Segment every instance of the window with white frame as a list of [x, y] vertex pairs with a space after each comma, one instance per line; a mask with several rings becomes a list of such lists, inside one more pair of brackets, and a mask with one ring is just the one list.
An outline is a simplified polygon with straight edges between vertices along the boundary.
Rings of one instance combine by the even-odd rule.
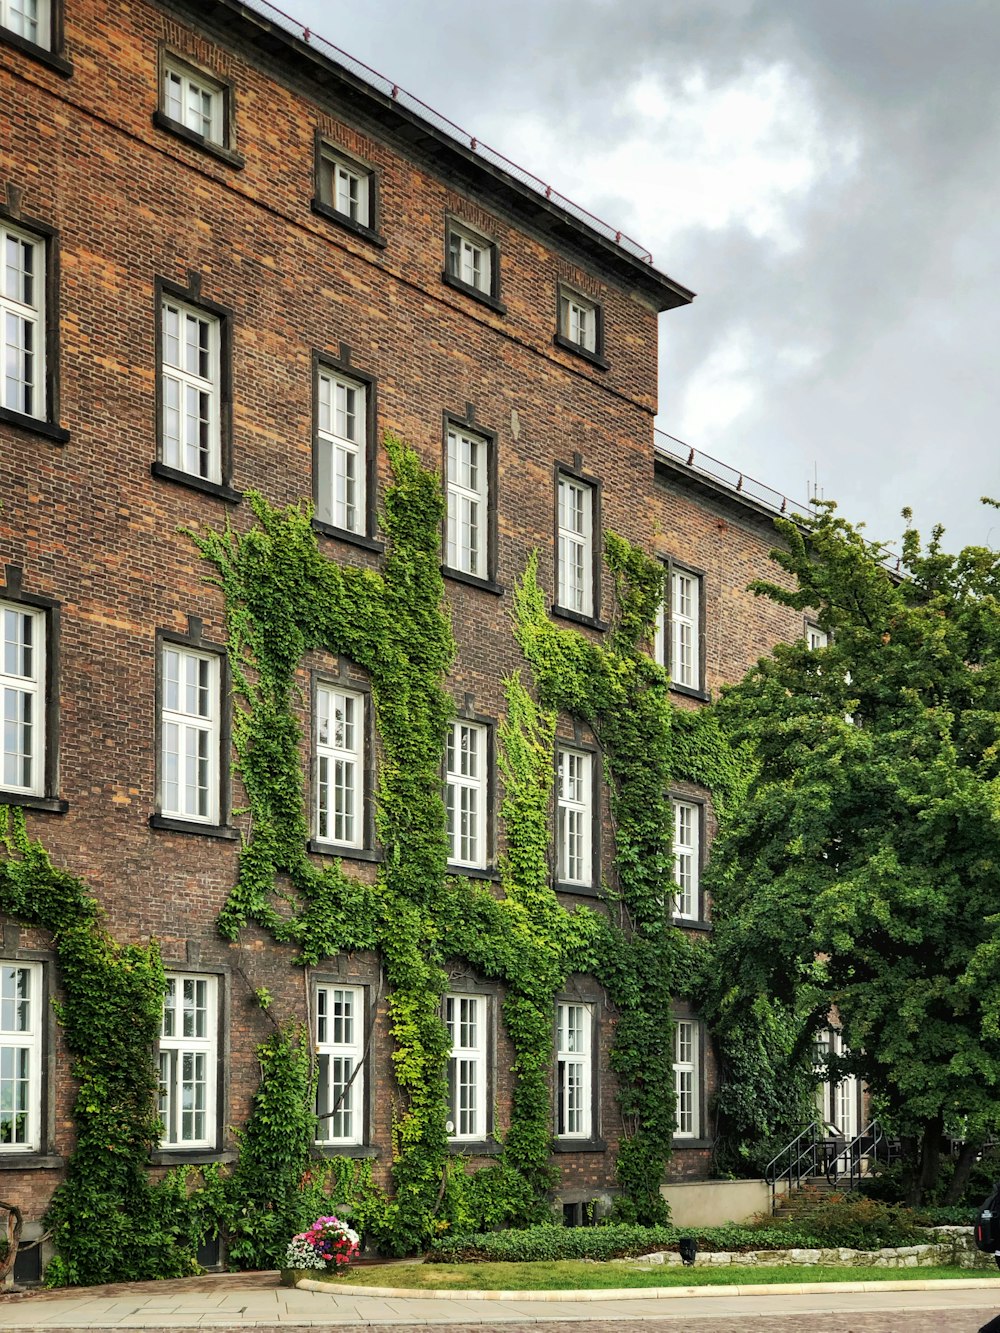
[[487, 1131], [486, 1111], [487, 1099], [487, 998], [483, 996], [452, 994], [444, 997], [445, 1024], [451, 1043], [447, 1075], [448, 1079], [447, 1134], [454, 1141], [485, 1139]]
[[32, 43], [45, 49], [51, 49], [51, 0], [0, 0], [0, 26]]
[[159, 1044], [159, 1112], [163, 1127], [161, 1148], [210, 1148], [216, 1144], [216, 1093], [218, 1030], [218, 982], [215, 976], [168, 973]]
[[700, 879], [700, 827], [701, 807], [694, 803], [677, 800], [673, 802], [674, 816], [674, 877], [677, 888], [674, 900], [674, 913], [677, 917], [692, 920], [699, 919]]
[[163, 114], [172, 121], [211, 143], [224, 146], [226, 141], [225, 106], [225, 91], [221, 85], [204, 74], [195, 71], [181, 61], [168, 57], [163, 62]]
[[492, 295], [494, 280], [494, 245], [474, 232], [452, 223], [448, 231], [448, 249], [447, 253], [448, 273], [450, 277], [487, 295]]
[[560, 747], [557, 752], [556, 833], [557, 880], [564, 884], [591, 885], [593, 880], [592, 847], [593, 798], [592, 757], [590, 753]]
[[323, 143], [319, 153], [319, 197], [321, 202], [351, 221], [365, 227], [371, 227], [371, 172]]
[[829, 638], [827, 632], [811, 622], [807, 622], [806, 627], [806, 638], [807, 646], [810, 651], [814, 651], [828, 646]]
[[45, 780], [45, 736], [46, 624], [44, 612], [20, 604], [0, 601], [0, 722], [2, 726], [2, 768], [0, 772], [0, 789], [28, 795], [43, 795]]
[[45, 289], [46, 241], [3, 222], [0, 226], [0, 373], [0, 406], [10, 411], [40, 419], [45, 418]]
[[220, 808], [219, 792], [220, 784], [219, 758], [221, 729], [220, 664], [218, 656], [168, 643], [161, 646], [161, 815], [214, 824], [219, 822]]
[[321, 684], [316, 691], [316, 761], [317, 837], [323, 841], [354, 847], [362, 847], [364, 840], [363, 802], [365, 723], [364, 695]]
[[317, 518], [347, 532], [364, 533], [366, 525], [367, 415], [367, 391], [365, 385], [321, 367], [317, 379]]
[[593, 1081], [592, 1042], [593, 1006], [585, 1003], [557, 1003], [556, 1008], [556, 1134], [559, 1138], [590, 1139], [592, 1132]]
[[316, 1143], [326, 1145], [357, 1145], [364, 1142], [364, 1008], [363, 989], [359, 987], [319, 985], [315, 994], [316, 1049], [318, 1069]]
[[447, 540], [446, 563], [449, 568], [484, 579], [488, 576], [489, 445], [487, 439], [454, 426], [447, 431]]
[[446, 747], [446, 768], [445, 801], [450, 864], [484, 868], [487, 861], [488, 734], [484, 725], [457, 720], [449, 729]]
[[598, 350], [598, 308], [595, 303], [570, 291], [561, 290], [559, 300], [559, 332], [564, 339], [584, 350], [595, 354]]
[[699, 1035], [697, 1022], [690, 1020], [679, 1020], [675, 1023], [674, 1046], [674, 1066], [676, 1105], [674, 1138], [694, 1138], [699, 1136]]
[[15, 1151], [28, 1152], [39, 1149], [41, 1136], [41, 1054], [44, 1014], [42, 990], [42, 970], [40, 965], [0, 960], [0, 1152]]
[[557, 603], [561, 607], [589, 617], [594, 613], [593, 561], [593, 527], [594, 493], [591, 485], [561, 474], [558, 478], [557, 551]]
[[667, 569], [665, 605], [661, 605], [655, 628], [655, 657], [670, 675], [672, 685], [692, 689], [702, 689], [702, 675], [700, 641], [701, 576], [671, 564]]
[[221, 328], [218, 318], [169, 296], [164, 296], [161, 310], [161, 454], [164, 465], [217, 484], [222, 481], [221, 432]]

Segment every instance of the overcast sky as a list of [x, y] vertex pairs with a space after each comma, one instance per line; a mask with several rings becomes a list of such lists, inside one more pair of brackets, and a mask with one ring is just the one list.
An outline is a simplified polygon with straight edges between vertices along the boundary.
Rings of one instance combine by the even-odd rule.
[[648, 247], [659, 269], [699, 293], [693, 306], [660, 317], [660, 427], [799, 500], [816, 475], [821, 492], [880, 539], [897, 537], [906, 503], [923, 531], [943, 521], [949, 547], [974, 542], [1000, 548], [1000, 513], [980, 506], [981, 494], [1000, 495], [1000, 77], [1000, 5], [991, 0], [621, 0], [281, 0], [288, 12]]

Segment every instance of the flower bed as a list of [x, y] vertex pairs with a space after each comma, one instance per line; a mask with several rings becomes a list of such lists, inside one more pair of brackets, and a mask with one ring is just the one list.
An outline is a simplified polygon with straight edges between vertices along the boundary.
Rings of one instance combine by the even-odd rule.
[[321, 1216], [305, 1231], [293, 1237], [287, 1248], [284, 1269], [297, 1271], [322, 1270], [338, 1272], [346, 1270], [351, 1262], [359, 1253], [359, 1234], [335, 1216]]

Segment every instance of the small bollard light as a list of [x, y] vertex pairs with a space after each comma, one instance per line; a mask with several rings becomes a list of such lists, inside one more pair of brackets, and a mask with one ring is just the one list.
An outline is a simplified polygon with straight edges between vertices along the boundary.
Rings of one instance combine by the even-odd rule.
[[691, 1237], [680, 1237], [678, 1244], [681, 1258], [684, 1265], [689, 1266], [694, 1265], [698, 1249], [697, 1241]]

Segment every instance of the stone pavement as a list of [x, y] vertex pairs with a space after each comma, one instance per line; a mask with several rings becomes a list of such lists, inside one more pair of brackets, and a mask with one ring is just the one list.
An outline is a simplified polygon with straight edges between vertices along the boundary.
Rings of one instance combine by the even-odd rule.
[[781, 1287], [761, 1288], [735, 1295], [705, 1293], [652, 1299], [643, 1292], [627, 1299], [605, 1298], [589, 1301], [518, 1298], [483, 1300], [365, 1295], [360, 1288], [316, 1292], [280, 1287], [275, 1273], [208, 1275], [195, 1279], [0, 1296], [0, 1331], [8, 1333], [29, 1329], [93, 1330], [142, 1329], [147, 1333], [203, 1329], [218, 1333], [304, 1333], [321, 1328], [334, 1333], [397, 1333], [403, 1330], [448, 1325], [448, 1333], [481, 1333], [484, 1328], [502, 1328], [505, 1333], [680, 1333], [681, 1328], [703, 1333], [886, 1333], [905, 1328], [906, 1333], [973, 1333], [1000, 1311], [1000, 1279], [986, 1286], [928, 1284], [924, 1289], [817, 1292], [790, 1291]]

